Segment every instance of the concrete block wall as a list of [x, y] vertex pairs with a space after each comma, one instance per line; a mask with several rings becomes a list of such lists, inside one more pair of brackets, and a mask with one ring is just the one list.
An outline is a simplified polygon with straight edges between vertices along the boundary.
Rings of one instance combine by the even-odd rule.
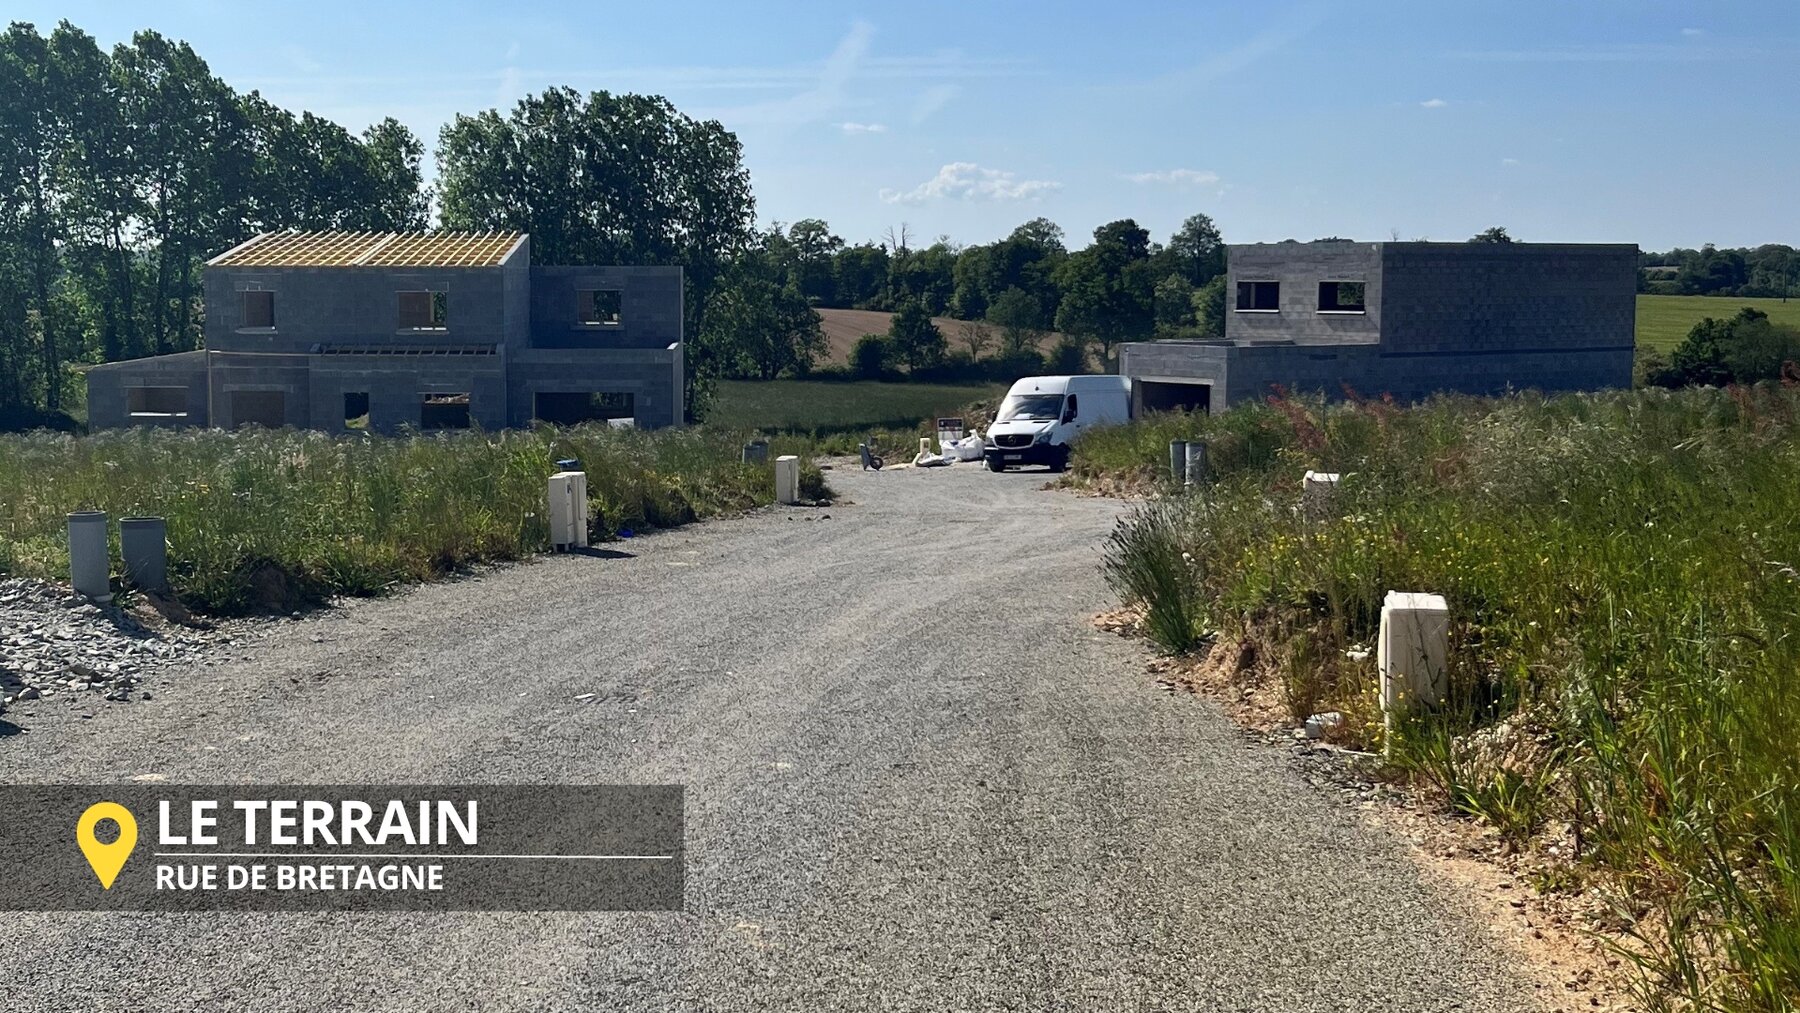
[[1385, 350], [1396, 352], [1517, 352], [1607, 348], [1626, 351], [1625, 382], [1629, 380], [1629, 353], [1634, 343], [1637, 248], [1632, 245], [1381, 243], [1388, 307], [1381, 336]]
[[282, 397], [283, 425], [304, 428], [309, 426], [311, 418], [310, 375], [308, 357], [303, 355], [252, 355], [211, 352], [206, 378], [212, 409], [210, 425], [222, 428], [232, 428], [245, 422], [235, 412], [233, 394], [238, 392], [267, 393], [279, 392]]
[[[683, 273], [680, 267], [598, 266], [587, 267], [540, 266], [531, 268], [531, 315], [530, 342], [533, 347], [551, 349], [609, 348], [614, 349], [663, 349], [683, 341]], [[616, 325], [596, 325], [580, 323], [577, 308], [578, 293], [585, 290], [607, 290], [621, 292], [620, 322]]]
[[[164, 427], [203, 426], [210, 425], [207, 378], [207, 351], [194, 351], [90, 367], [87, 373], [88, 423], [91, 429], [149, 426]], [[186, 417], [130, 417], [127, 389], [133, 387], [186, 387]]]
[[470, 422], [490, 431], [508, 425], [507, 387], [502, 357], [421, 357], [389, 366], [346, 361], [343, 356], [314, 356], [311, 360], [311, 427], [328, 431], [343, 429], [345, 394], [362, 393], [369, 394], [369, 430], [391, 434], [405, 427], [419, 428], [421, 421], [421, 405], [426, 394], [470, 394]]
[[[219, 351], [305, 354], [316, 344], [390, 346], [508, 343], [506, 297], [509, 273], [502, 268], [303, 268], [210, 267], [205, 274], [207, 348]], [[444, 291], [447, 323], [442, 330], [399, 327], [399, 293], [403, 291]], [[244, 329], [243, 291], [264, 290], [274, 292], [274, 328]], [[524, 344], [524, 333], [509, 337], [514, 343]]]
[[1119, 348], [1119, 373], [1133, 379], [1133, 414], [1140, 414], [1144, 411], [1142, 381], [1154, 382], [1160, 379], [1205, 381], [1211, 385], [1210, 403], [1216, 411], [1228, 402], [1231, 356], [1235, 349], [1221, 343], [1165, 342], [1123, 343]]
[[682, 348], [672, 349], [534, 349], [513, 357], [507, 366], [509, 423], [519, 428], [530, 424], [535, 408], [535, 396], [539, 393], [632, 393], [636, 424], [643, 429], [679, 425], [684, 421]]
[[[1238, 342], [1287, 341], [1299, 344], [1346, 344], [1373, 343], [1381, 339], [1384, 297], [1382, 244], [1343, 242], [1233, 245], [1228, 248], [1226, 307], [1226, 339]], [[1365, 284], [1365, 312], [1321, 312], [1319, 308], [1319, 283], [1326, 281], [1359, 281]], [[1237, 309], [1236, 294], [1239, 281], [1274, 281], [1280, 284], [1280, 309], [1276, 312]]]

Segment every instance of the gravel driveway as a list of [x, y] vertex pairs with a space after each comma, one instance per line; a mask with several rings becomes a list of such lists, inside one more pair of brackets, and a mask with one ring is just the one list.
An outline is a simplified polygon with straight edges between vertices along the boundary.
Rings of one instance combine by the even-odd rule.
[[99, 706], [93, 719], [29, 704], [6, 714], [24, 731], [0, 736], [0, 782], [115, 782], [150, 775], [182, 783], [680, 782], [688, 785], [688, 906], [684, 914], [234, 915], [9, 914], [0, 995], [5, 1009], [526, 1010], [1513, 1010], [1532, 1003], [1476, 928], [1420, 883], [1401, 846], [1301, 780], [1284, 755], [1249, 741], [1203, 701], [1158, 691], [1133, 644], [1092, 630], [1087, 617], [1111, 603], [1098, 570], [1101, 542], [1123, 505], [1043, 490], [1044, 474], [952, 470], [827, 473], [847, 502], [827, 509], [783, 508], [612, 545], [620, 558], [557, 557], [278, 624], [208, 663], [152, 677], [153, 700]]

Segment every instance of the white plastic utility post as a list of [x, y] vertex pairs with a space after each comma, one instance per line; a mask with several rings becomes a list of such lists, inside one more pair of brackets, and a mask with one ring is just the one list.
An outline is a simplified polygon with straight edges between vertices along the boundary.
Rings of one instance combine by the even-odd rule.
[[799, 487], [799, 458], [794, 455], [782, 455], [775, 460], [775, 474], [776, 498], [779, 503], [792, 505], [800, 502]]
[[553, 474], [548, 481], [548, 507], [552, 545], [557, 551], [588, 547], [587, 502], [587, 485], [585, 471], [564, 471]]
[[1440, 703], [1447, 693], [1448, 611], [1446, 601], [1440, 594], [1388, 591], [1381, 613], [1377, 660], [1380, 673], [1380, 702], [1384, 714], [1390, 721], [1395, 714], [1416, 705], [1430, 706]]
[[1340, 477], [1339, 473], [1327, 473], [1308, 470], [1303, 477], [1303, 486], [1302, 507], [1307, 517], [1319, 517], [1327, 513], [1336, 494]]

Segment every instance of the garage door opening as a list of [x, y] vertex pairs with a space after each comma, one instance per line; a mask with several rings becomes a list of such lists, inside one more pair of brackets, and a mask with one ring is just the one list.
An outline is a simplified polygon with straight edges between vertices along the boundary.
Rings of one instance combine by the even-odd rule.
[[427, 394], [421, 402], [420, 429], [425, 430], [466, 429], [471, 427], [470, 394], [464, 393]]
[[348, 392], [343, 395], [343, 420], [346, 429], [368, 429], [370, 397], [369, 392]]
[[1138, 381], [1142, 394], [1142, 408], [1145, 412], [1160, 411], [1164, 412], [1179, 411], [1210, 413], [1211, 384], [1196, 382], [1192, 383], [1157, 381]]
[[273, 429], [286, 426], [285, 391], [232, 391], [230, 395], [231, 420], [235, 426], [257, 425]]
[[626, 392], [540, 392], [535, 395], [534, 416], [537, 420], [556, 425], [576, 425], [587, 422], [605, 421], [619, 423], [635, 418], [634, 394]]

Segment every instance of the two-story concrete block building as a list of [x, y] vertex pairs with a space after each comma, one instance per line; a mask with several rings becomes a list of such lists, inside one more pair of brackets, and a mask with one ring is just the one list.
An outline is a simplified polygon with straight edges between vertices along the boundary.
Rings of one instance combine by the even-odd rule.
[[525, 426], [536, 420], [560, 423], [625, 418], [644, 428], [674, 425], [683, 421], [683, 279], [680, 267], [533, 266], [526, 234], [375, 233], [265, 233], [214, 258], [204, 267], [205, 350], [99, 365], [88, 372], [89, 423], [94, 428], [140, 425], [289, 426], [327, 430]]
[[1637, 248], [1632, 245], [1327, 241], [1229, 246], [1225, 337], [1218, 340], [1133, 343], [1120, 346], [1120, 373], [1132, 377], [1137, 409], [1212, 409], [1266, 396], [1277, 387], [1291, 391], [1417, 400], [1439, 392], [1494, 394], [1510, 389], [1577, 390], [1630, 386], [1633, 361]]

